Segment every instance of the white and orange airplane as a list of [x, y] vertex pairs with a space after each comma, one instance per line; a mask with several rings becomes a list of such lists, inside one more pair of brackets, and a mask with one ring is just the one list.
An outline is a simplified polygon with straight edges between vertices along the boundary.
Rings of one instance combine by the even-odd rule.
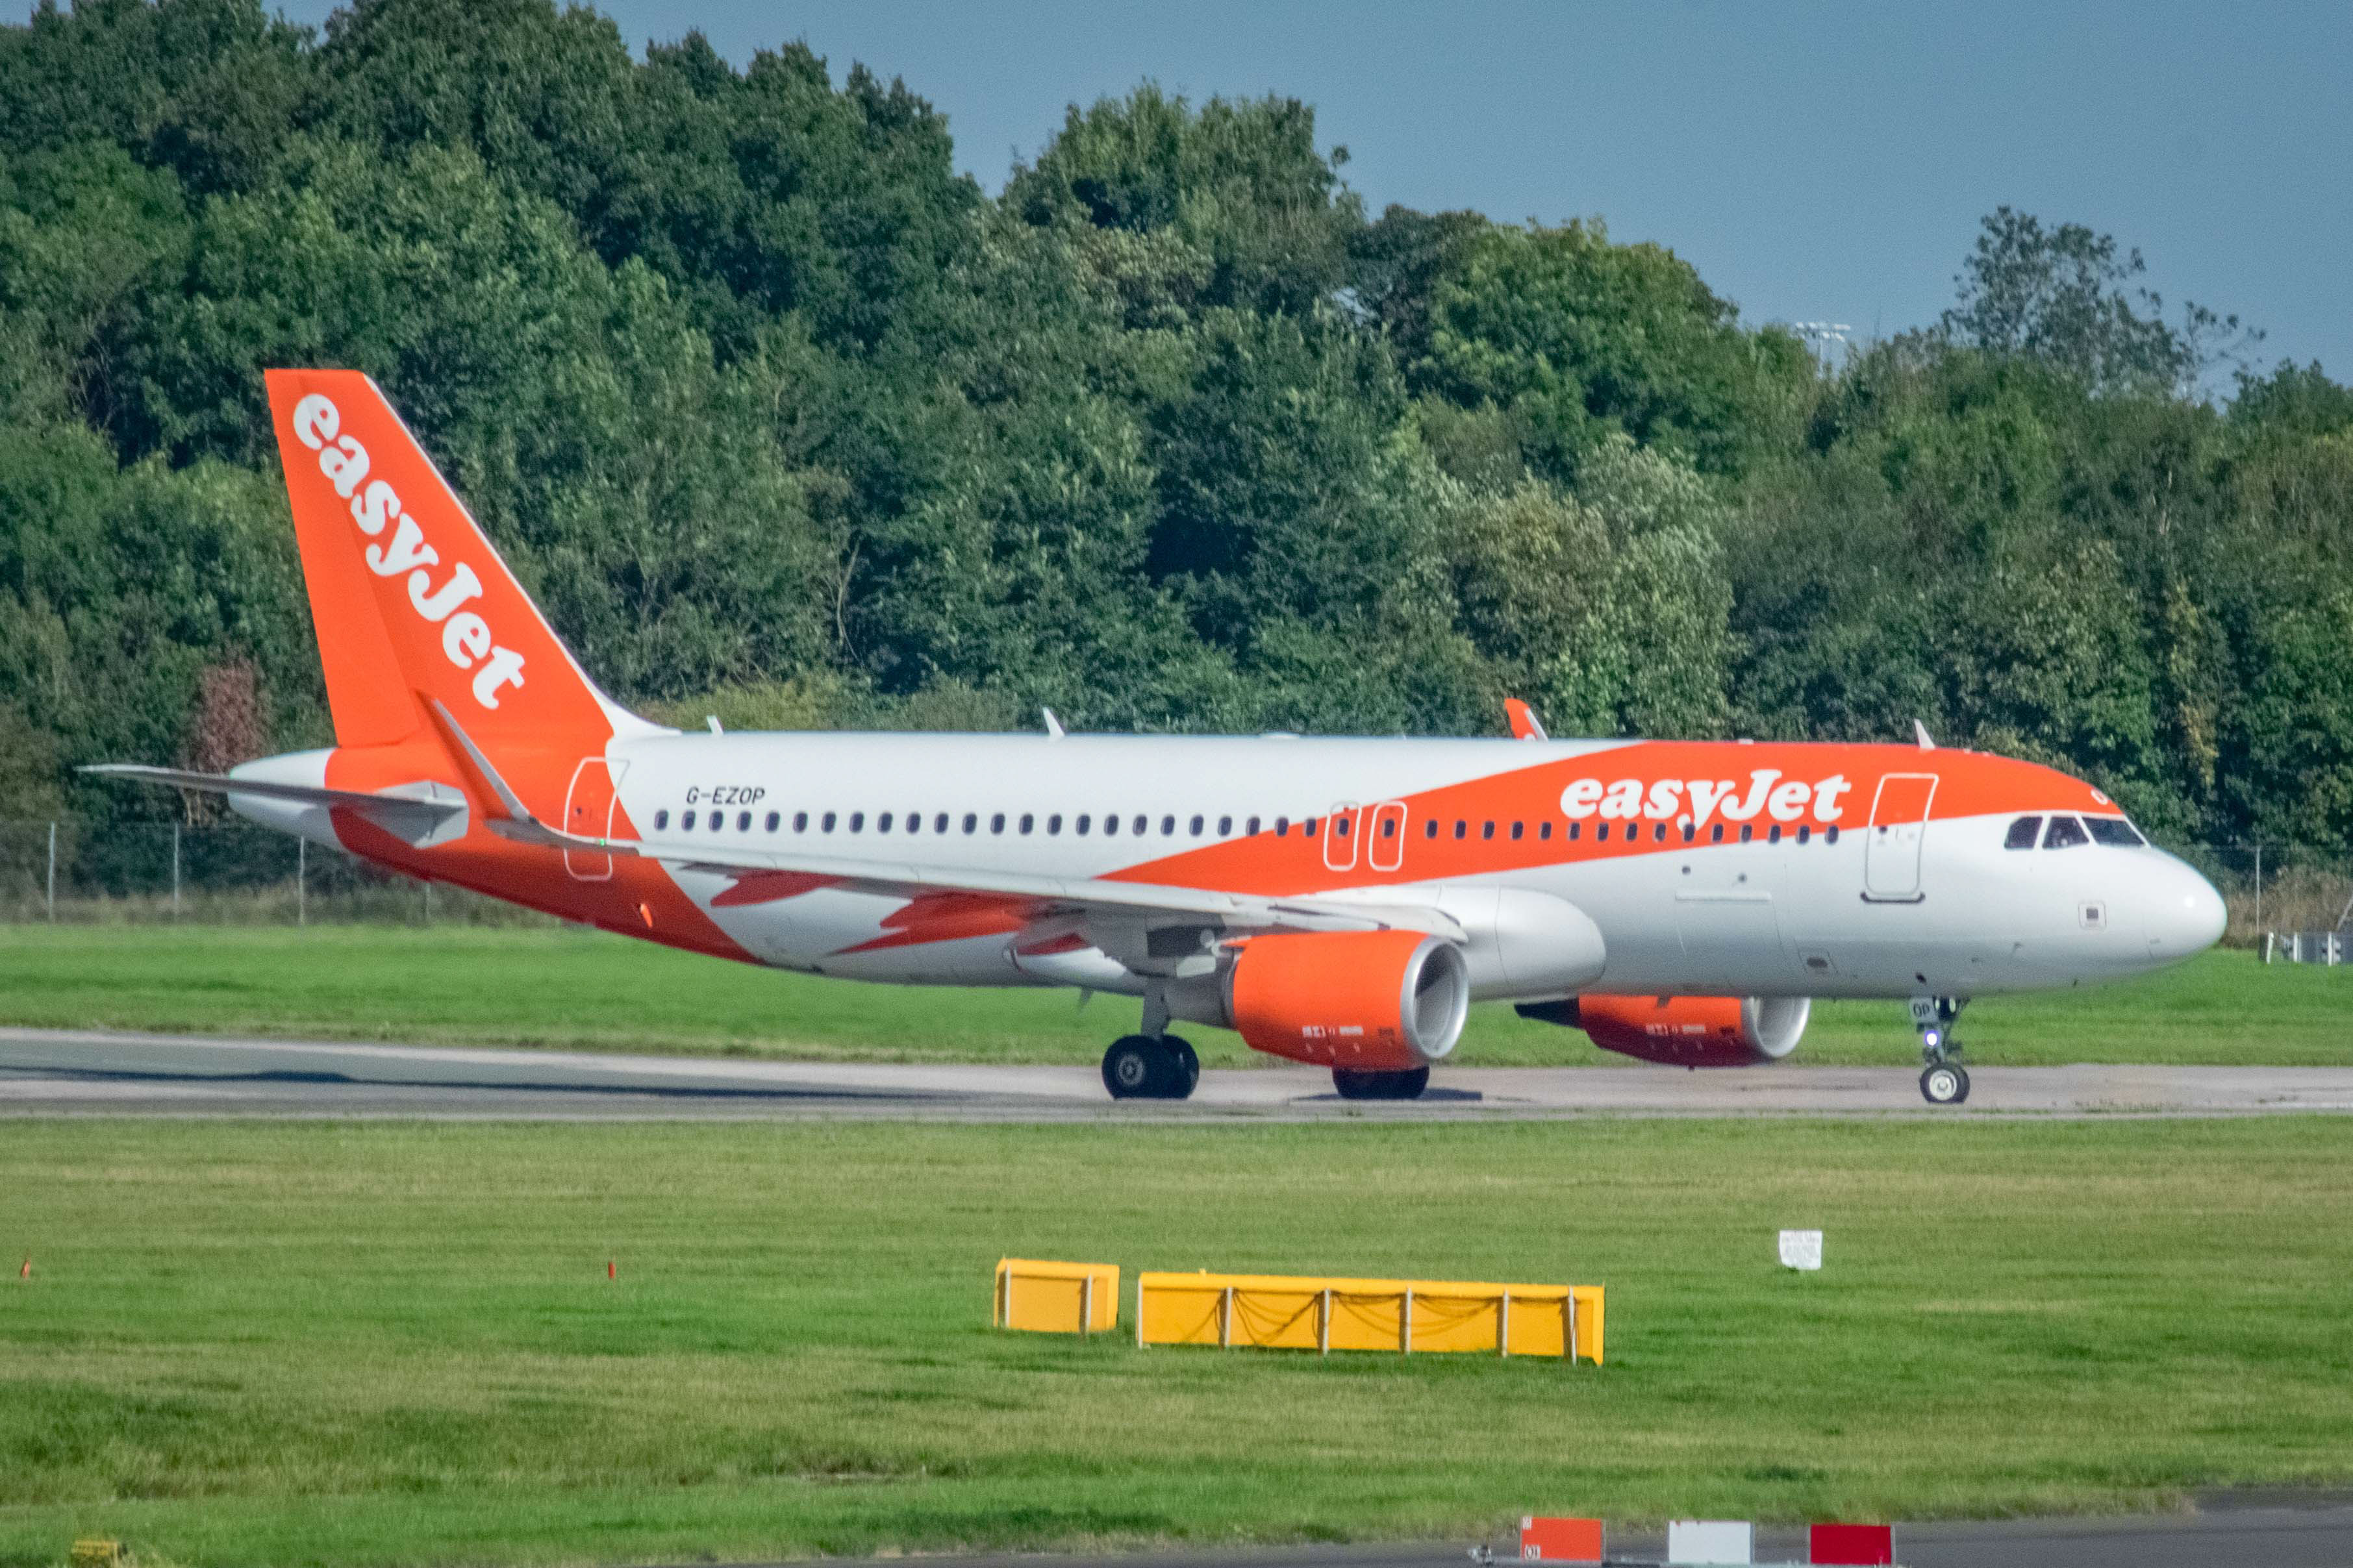
[[726, 958], [847, 979], [957, 985], [1059, 985], [1141, 997], [1143, 1028], [1109, 1047], [1103, 1077], [1113, 1097], [1185, 1098], [1199, 1068], [1172, 1020], [1234, 1028], [1256, 1050], [1330, 1068], [1345, 1097], [1414, 1098], [1455, 1045], [1472, 1000], [1499, 999], [1636, 1058], [1691, 1067], [1775, 1062], [1796, 1048], [1814, 996], [1910, 998], [1932, 1103], [1968, 1097], [1952, 1022], [1969, 997], [2122, 976], [2195, 954], [2221, 935], [2223, 901], [2193, 868], [2149, 845], [2101, 791], [2040, 764], [1930, 746], [1552, 740], [1514, 703], [1512, 740], [1144, 737], [1045, 734], [684, 733], [636, 718], [602, 693], [573, 658], [372, 381], [352, 371], [272, 371], [268, 385], [338, 743], [241, 764], [224, 776], [119, 764], [91, 771], [222, 794], [241, 815], [378, 863], [614, 931]]

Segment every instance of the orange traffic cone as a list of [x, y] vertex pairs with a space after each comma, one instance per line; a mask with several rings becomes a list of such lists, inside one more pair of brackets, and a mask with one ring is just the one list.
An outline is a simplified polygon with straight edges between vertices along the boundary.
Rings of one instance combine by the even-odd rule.
[[20, 1279], [30, 1279], [32, 1273], [31, 1262], [28, 1255], [24, 1260], [20, 1271]]
[[607, 1271], [609, 1280], [617, 1279], [617, 1266], [613, 1260], [608, 1259]]

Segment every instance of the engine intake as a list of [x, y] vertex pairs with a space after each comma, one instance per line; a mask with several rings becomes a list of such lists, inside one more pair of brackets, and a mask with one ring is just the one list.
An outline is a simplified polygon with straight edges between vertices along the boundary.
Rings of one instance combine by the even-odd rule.
[[1810, 1018], [1810, 999], [1802, 997], [1679, 997], [1586, 994], [1565, 1001], [1518, 1005], [1522, 1016], [1584, 1029], [1598, 1047], [1646, 1060], [1694, 1068], [1750, 1066], [1783, 1059], [1797, 1047]]
[[1419, 931], [1389, 931], [1279, 934], [1245, 939], [1223, 978], [1221, 995], [1227, 1020], [1255, 1050], [1317, 1065], [1371, 1070], [1408, 1070], [1427, 1066], [1451, 1053], [1465, 1024], [1471, 989], [1468, 967], [1459, 946]]

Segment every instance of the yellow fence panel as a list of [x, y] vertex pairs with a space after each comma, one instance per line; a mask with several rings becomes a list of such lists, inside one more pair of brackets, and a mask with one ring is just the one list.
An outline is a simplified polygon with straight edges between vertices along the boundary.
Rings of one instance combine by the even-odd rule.
[[1199, 1344], [1317, 1350], [1374, 1350], [1405, 1353], [1462, 1352], [1563, 1357], [1574, 1342], [1572, 1360], [1603, 1360], [1605, 1297], [1601, 1287], [1144, 1272], [1138, 1276], [1136, 1320], [1138, 1344]]
[[997, 1265], [992, 1307], [992, 1326], [1016, 1330], [1082, 1334], [1113, 1329], [1117, 1322], [1120, 1270], [1117, 1266], [1005, 1258]]

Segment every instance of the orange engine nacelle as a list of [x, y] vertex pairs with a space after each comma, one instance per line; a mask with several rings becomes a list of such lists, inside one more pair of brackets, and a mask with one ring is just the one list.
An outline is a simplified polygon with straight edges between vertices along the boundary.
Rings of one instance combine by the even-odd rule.
[[1779, 1060], [1794, 1050], [1807, 1026], [1811, 1002], [1804, 997], [1676, 997], [1584, 994], [1569, 1001], [1520, 1005], [1521, 1016], [1584, 1029], [1600, 1047], [1650, 1061], [1695, 1068], [1747, 1066]]
[[1256, 1050], [1313, 1064], [1370, 1070], [1410, 1070], [1438, 1060], [1451, 1051], [1466, 1019], [1470, 991], [1467, 965], [1456, 944], [1419, 932], [1391, 931], [1281, 934], [1245, 939], [1223, 978], [1223, 1004], [1230, 1026]]

